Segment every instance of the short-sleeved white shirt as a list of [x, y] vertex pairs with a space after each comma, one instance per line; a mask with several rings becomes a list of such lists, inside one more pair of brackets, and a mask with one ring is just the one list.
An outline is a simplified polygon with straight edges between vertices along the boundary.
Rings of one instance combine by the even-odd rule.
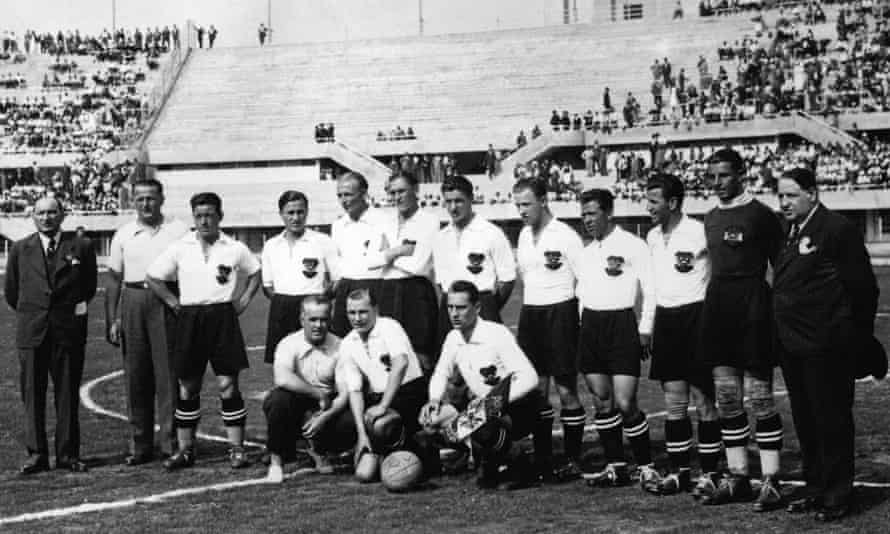
[[647, 236], [647, 242], [653, 257], [654, 289], [657, 306], [672, 308], [704, 300], [710, 274], [710, 264], [707, 254], [707, 242], [704, 226], [701, 222], [684, 215], [668, 236], [667, 243], [660, 225], [651, 229]]
[[[422, 276], [432, 280], [433, 268], [432, 249], [440, 227], [439, 220], [432, 214], [420, 208], [409, 218], [403, 221], [399, 219], [399, 213], [388, 214], [384, 220], [383, 229], [388, 248], [399, 246], [410, 240], [416, 244], [412, 256], [400, 256], [383, 269], [383, 279], [401, 279], [416, 276]], [[382, 253], [380, 260], [372, 263], [383, 265]]]
[[250, 276], [260, 271], [260, 263], [244, 244], [220, 232], [217, 241], [207, 248], [206, 257], [200, 240], [195, 232], [189, 232], [179, 240], [170, 245], [148, 268], [147, 275], [153, 278], [170, 281], [179, 280], [180, 301], [181, 305], [203, 305], [230, 302], [240, 276]]
[[332, 334], [328, 333], [323, 343], [317, 347], [306, 340], [305, 333], [302, 329], [283, 338], [276, 347], [274, 355], [274, 368], [286, 368], [297, 373], [309, 384], [328, 393], [332, 393], [336, 388], [335, 371], [338, 363], [340, 338]]
[[465, 280], [474, 283], [479, 291], [493, 291], [497, 282], [510, 282], [516, 279], [516, 263], [509, 243], [502, 229], [476, 214], [463, 230], [458, 230], [452, 223], [438, 232], [433, 249], [434, 267], [437, 280], [443, 289], [447, 289], [455, 280]]
[[302, 236], [294, 241], [292, 246], [284, 232], [269, 239], [264, 245], [262, 255], [262, 265], [263, 285], [272, 289], [276, 294], [289, 295], [302, 295], [319, 294], [324, 291], [326, 277], [336, 281], [338, 257], [334, 243], [329, 236], [307, 228]]
[[517, 260], [520, 273], [523, 279], [523, 303], [527, 305], [548, 305], [563, 302], [574, 298], [577, 279], [576, 273], [581, 267], [579, 263], [580, 255], [583, 249], [583, 242], [576, 232], [565, 223], [554, 218], [539, 232], [536, 243], [530, 226], [524, 226], [518, 235]]
[[343, 338], [340, 347], [340, 356], [343, 360], [344, 382], [350, 391], [362, 391], [364, 382], [366, 378], [372, 393], [381, 393], [385, 391], [389, 378], [390, 356], [401, 354], [407, 359], [408, 365], [402, 381], [405, 384], [422, 376], [419, 362], [408, 337], [401, 325], [392, 318], [378, 316], [374, 327], [369, 333], [367, 342], [363, 341], [358, 333], [354, 329]]
[[448, 381], [458, 371], [474, 397], [484, 397], [502, 379], [512, 373], [511, 389], [532, 389], [537, 386], [538, 376], [530, 361], [518, 345], [515, 338], [508, 328], [503, 325], [479, 318], [469, 341], [466, 341], [461, 331], [457, 329], [451, 330], [445, 340], [441, 355], [430, 381], [429, 390], [430, 399], [441, 399], [446, 392]]
[[[650, 252], [644, 240], [617, 226], [614, 230], [601, 241], [594, 240], [584, 248], [581, 257], [581, 263], [584, 267], [579, 274], [578, 292], [580, 303], [583, 308], [599, 311], [630, 309], [634, 307], [638, 297], [642, 292], [642, 310], [639, 325], [639, 332], [643, 334], [651, 334], [654, 317], [654, 301]], [[620, 272], [615, 276], [611, 276], [605, 271], [611, 264], [617, 265]]]
[[332, 223], [331, 236], [337, 248], [340, 260], [340, 274], [342, 278], [351, 279], [373, 279], [382, 277], [382, 269], [378, 266], [371, 265], [373, 259], [383, 246], [383, 230], [385, 223], [385, 215], [379, 210], [369, 206], [358, 220], [354, 220], [347, 214], [343, 214]]
[[122, 274], [124, 282], [133, 283], [144, 282], [147, 268], [167, 247], [185, 235], [190, 230], [186, 224], [178, 220], [165, 218], [157, 227], [144, 226], [135, 220], [125, 224], [116, 231], [111, 242], [109, 259], [107, 266], [114, 271]]

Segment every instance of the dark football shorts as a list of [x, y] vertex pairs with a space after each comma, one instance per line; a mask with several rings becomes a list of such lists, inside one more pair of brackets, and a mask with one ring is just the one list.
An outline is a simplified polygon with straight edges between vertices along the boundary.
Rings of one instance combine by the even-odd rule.
[[524, 305], [520, 312], [517, 337], [518, 343], [541, 376], [572, 377], [577, 376], [578, 368], [577, 362], [578, 354], [577, 346], [579, 327], [578, 299], [570, 300], [550, 305]]
[[676, 307], [656, 307], [653, 335], [650, 379], [662, 381], [686, 381], [706, 391], [710, 391], [713, 386], [711, 369], [702, 365], [698, 353], [701, 347], [700, 324], [703, 302], [696, 302]]
[[762, 278], [741, 278], [737, 279], [712, 279], [708, 287], [702, 311], [701, 324], [701, 345], [698, 356], [706, 367], [726, 366], [758, 373], [770, 373], [775, 366], [773, 318], [770, 288]]
[[182, 379], [201, 379], [209, 362], [216, 376], [234, 376], [249, 366], [240, 325], [232, 303], [227, 302], [215, 304], [182, 306], [178, 311], [173, 353], [173, 360], [177, 376]]
[[581, 326], [578, 341], [578, 359], [580, 372], [586, 374], [623, 375], [639, 377], [641, 372], [641, 360], [643, 349], [639, 339], [637, 318], [633, 309], [599, 311], [584, 309], [581, 318]]

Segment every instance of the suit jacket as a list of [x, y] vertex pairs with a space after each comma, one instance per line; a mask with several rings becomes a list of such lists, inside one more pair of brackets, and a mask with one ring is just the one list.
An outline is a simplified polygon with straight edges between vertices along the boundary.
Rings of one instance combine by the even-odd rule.
[[850, 221], [819, 204], [795, 242], [787, 243], [780, 252], [774, 270], [774, 311], [778, 339], [785, 350], [796, 355], [815, 355], [840, 350], [854, 358], [872, 335], [879, 291], [861, 233]]
[[7, 302], [16, 312], [16, 343], [18, 348], [37, 348], [49, 333], [53, 342], [74, 347], [84, 345], [86, 340], [86, 314], [75, 315], [75, 306], [81, 302], [88, 303], [96, 293], [97, 281], [97, 268], [96, 257], [92, 244], [88, 239], [78, 238], [72, 234], [61, 234], [54, 261], [51, 266], [47, 261], [39, 235], [35, 233], [14, 243], [9, 252], [7, 263], [5, 285], [5, 297]]

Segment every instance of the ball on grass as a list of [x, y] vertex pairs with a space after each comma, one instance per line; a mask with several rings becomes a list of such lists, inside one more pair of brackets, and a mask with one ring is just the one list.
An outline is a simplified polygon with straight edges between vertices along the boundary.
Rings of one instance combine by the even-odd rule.
[[380, 459], [378, 455], [370, 452], [364, 452], [359, 458], [355, 466], [355, 475], [358, 480], [363, 483], [368, 483], [375, 482], [378, 478], [380, 470]]
[[423, 474], [423, 467], [420, 458], [415, 454], [409, 451], [395, 451], [389, 455], [383, 460], [380, 471], [382, 483], [389, 491], [396, 492], [408, 491], [417, 486], [421, 479]]

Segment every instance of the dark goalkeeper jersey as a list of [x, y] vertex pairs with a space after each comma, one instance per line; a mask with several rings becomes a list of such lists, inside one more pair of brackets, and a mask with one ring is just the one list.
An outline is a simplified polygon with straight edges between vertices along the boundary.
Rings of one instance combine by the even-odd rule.
[[705, 224], [708, 252], [711, 261], [712, 279], [753, 278], [764, 279], [768, 262], [773, 263], [782, 244], [783, 234], [778, 217], [770, 208], [754, 199], [746, 203], [728, 208], [715, 207], [705, 215]]

